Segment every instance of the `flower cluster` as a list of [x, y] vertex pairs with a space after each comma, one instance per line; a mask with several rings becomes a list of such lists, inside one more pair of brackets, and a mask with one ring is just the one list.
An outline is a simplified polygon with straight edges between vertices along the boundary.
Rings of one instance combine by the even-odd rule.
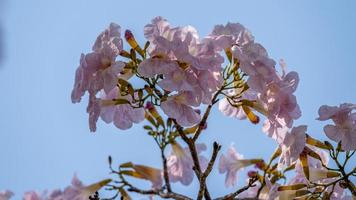
[[327, 125], [324, 127], [324, 131], [328, 138], [336, 142], [341, 142], [343, 150], [347, 151], [351, 151], [356, 149], [356, 112], [352, 112], [356, 109], [356, 104], [345, 103], [338, 106], [340, 107], [334, 106], [330, 106], [324, 105], [320, 107], [319, 112], [319, 116], [318, 120], [323, 121], [331, 119], [334, 123], [334, 125]]
[[[96, 132], [99, 117], [106, 123], [112, 123], [121, 130], [129, 129], [135, 124], [144, 123], [143, 129], [153, 138], [161, 152], [162, 167], [153, 167], [131, 162], [126, 162], [113, 168], [111, 155], [109, 159], [110, 171], [118, 179], [109, 185], [110, 178], [85, 187], [75, 176], [71, 185], [62, 191], [58, 190], [43, 193], [29, 192], [24, 195], [24, 200], [70, 200], [99, 199], [98, 195], [91, 196], [104, 186], [115, 193], [111, 199], [118, 197], [125, 200], [130, 200], [129, 192], [165, 198], [189, 200], [192, 198], [174, 191], [173, 184], [180, 183], [186, 186], [190, 185], [196, 176], [199, 183], [199, 190], [196, 199], [213, 199], [206, 181], [217, 160], [219, 174], [225, 174], [225, 187], [235, 187], [240, 172], [247, 168], [247, 186], [217, 199], [247, 198], [276, 200], [293, 199], [352, 199], [348, 192], [356, 195], [355, 185], [351, 180], [356, 174], [356, 167], [349, 171], [348, 165], [356, 150], [356, 105], [349, 103], [333, 106], [324, 105], [320, 107], [318, 121], [332, 120], [334, 124], [329, 124], [324, 127], [325, 134], [335, 145], [327, 141], [321, 141], [309, 135], [307, 125], [295, 125], [295, 121], [302, 116], [295, 94], [299, 81], [298, 72], [287, 72], [287, 66], [283, 59], [279, 61], [280, 69], [264, 47], [256, 41], [250, 31], [238, 23], [229, 23], [225, 25], [216, 25], [206, 37], [199, 36], [197, 30], [193, 26], [173, 27], [163, 17], [157, 17], [144, 27], [145, 45], [140, 45], [131, 31], [127, 29], [121, 37], [121, 27], [113, 23], [97, 37], [90, 53], [81, 55], [79, 66], [76, 71], [74, 86], [71, 97], [73, 103], [78, 103], [87, 92], [89, 99], [87, 109], [90, 131]], [[242, 119], [247, 119], [255, 125], [264, 119], [262, 130], [277, 143], [277, 147], [268, 161], [261, 158], [245, 158], [231, 146], [219, 157], [220, 145], [214, 141], [211, 158], [207, 158], [204, 152], [209, 148], [203, 143], [198, 142], [199, 136], [208, 126], [208, 118], [213, 107], [217, 102], [220, 111], [227, 116]], [[151, 182], [151, 187], [147, 190], [139, 189], [129, 182], [127, 176]], [[4, 190], [0, 195], [0, 199], [8, 200], [14, 193]], [[125, 39], [129, 48], [123, 48]], [[167, 147], [171, 149], [170, 153], [166, 156]], [[287, 174], [294, 171], [294, 175]], [[331, 159], [335, 164], [330, 164]]]
[[[72, 97], [74, 103], [79, 102], [84, 94], [88, 91], [89, 99], [88, 109], [90, 130], [95, 131], [99, 116], [106, 123], [112, 123], [118, 128], [124, 130], [131, 128], [134, 123], [149, 122], [143, 127], [154, 139], [161, 150], [163, 162], [163, 170], [130, 162], [120, 165], [118, 170], [110, 169], [120, 177], [122, 185], [117, 188], [123, 198], [130, 198], [124, 189], [161, 196], [166, 195], [180, 199], [185, 197], [172, 191], [171, 184], [178, 182], [188, 186], [196, 175], [201, 185], [198, 198], [210, 199], [205, 180], [211, 171], [220, 148], [219, 144], [214, 144], [214, 152], [210, 160], [200, 154], [207, 149], [205, 144], [195, 143], [201, 133], [207, 126], [207, 120], [213, 105], [219, 101], [219, 109], [223, 114], [240, 119], [247, 119], [257, 125], [260, 121], [260, 115], [265, 117], [262, 129], [267, 135], [276, 141], [278, 146], [268, 163], [260, 159], [245, 159], [231, 146], [225, 155], [220, 155], [219, 172], [226, 175], [225, 183], [226, 187], [235, 187], [239, 171], [254, 166], [247, 174], [249, 178], [247, 189], [231, 196], [226, 196], [227, 199], [235, 197], [271, 199], [289, 199], [302, 196], [312, 197], [316, 195], [338, 199], [346, 197], [339, 183], [342, 179], [353, 193], [353, 184], [346, 180], [352, 173], [346, 174], [343, 167], [337, 170], [327, 167], [329, 159], [321, 149], [327, 150], [337, 163], [339, 151], [347, 151], [345, 164], [356, 148], [356, 116], [353, 112], [356, 108], [355, 104], [343, 104], [338, 107], [322, 106], [319, 110], [319, 120], [333, 119], [334, 125], [328, 124], [323, 128], [327, 136], [341, 147], [334, 149], [330, 143], [320, 141], [308, 135], [306, 125], [294, 126], [294, 121], [300, 117], [301, 113], [295, 94], [299, 81], [298, 72], [288, 72], [284, 59], [279, 60], [280, 71], [276, 68], [277, 62], [269, 57], [266, 49], [256, 41], [250, 31], [238, 23], [229, 23], [225, 25], [216, 25], [210, 34], [202, 38], [193, 26], [173, 27], [165, 18], [157, 17], [144, 27], [144, 35], [147, 41], [144, 46], [140, 45], [130, 30], [126, 30], [123, 37], [129, 45], [130, 50], [124, 50], [120, 26], [113, 24], [99, 35], [92, 48], [93, 52], [81, 56], [80, 65], [77, 70]], [[130, 184], [125, 178], [127, 176], [147, 180], [152, 183], [151, 191], [141, 191]], [[285, 173], [294, 169], [295, 175], [285, 186], [277, 181], [285, 178]], [[172, 152], [166, 157], [164, 152], [167, 146], [171, 146]], [[183, 148], [178, 139], [182, 140], [188, 146]], [[203, 114], [201, 110], [205, 105], [206, 110]], [[142, 83], [134, 86], [138, 80]], [[273, 164], [278, 157], [277, 163]]]

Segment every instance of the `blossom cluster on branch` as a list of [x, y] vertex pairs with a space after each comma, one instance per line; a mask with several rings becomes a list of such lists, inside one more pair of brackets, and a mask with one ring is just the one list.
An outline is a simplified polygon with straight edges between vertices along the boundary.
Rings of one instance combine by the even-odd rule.
[[[319, 140], [310, 136], [306, 125], [295, 125], [294, 121], [302, 116], [295, 94], [299, 81], [298, 73], [294, 71], [288, 72], [285, 61], [280, 59], [279, 66], [268, 54], [266, 49], [256, 41], [250, 31], [238, 23], [229, 23], [225, 25], [216, 25], [210, 34], [202, 38], [193, 26], [173, 27], [163, 17], [157, 17], [144, 27], [144, 35], [147, 41], [144, 45], [138, 44], [131, 30], [126, 30], [122, 38], [120, 26], [113, 23], [97, 37], [90, 53], [80, 55], [80, 64], [76, 71], [75, 82], [71, 97], [73, 103], [79, 103], [85, 94], [90, 94], [87, 109], [89, 116], [89, 129], [94, 132], [97, 130], [96, 123], [100, 119], [107, 123], [113, 123], [118, 129], [125, 130], [130, 128], [135, 124], [143, 123], [143, 129], [153, 138], [161, 152], [162, 167], [157, 168], [129, 161], [115, 166], [109, 156], [110, 172], [114, 175], [113, 180], [105, 180], [94, 185], [96, 190], [75, 190], [86, 191], [85, 196], [68, 197], [66, 190], [57, 193], [59, 198], [52, 195], [35, 198], [25, 197], [25, 200], [46, 199], [50, 200], [75, 199], [87, 199], [105, 184], [107, 189], [114, 192], [112, 199], [119, 198], [129, 200], [132, 193], [167, 199], [280, 199], [352, 199], [356, 194], [356, 189], [351, 177], [356, 177], [356, 167], [350, 161], [356, 149], [356, 104], [346, 103], [336, 106], [320, 106], [318, 120], [323, 121], [330, 120], [334, 123], [324, 126], [325, 135], [333, 142]], [[201, 153], [210, 147], [198, 140], [202, 132], [206, 129], [211, 109], [217, 104], [220, 111], [227, 116], [243, 120], [247, 119], [253, 124], [258, 124], [263, 119], [262, 131], [277, 143], [276, 149], [267, 160], [260, 158], [244, 158], [232, 145], [218, 160], [221, 145], [215, 142], [212, 146], [212, 155], [208, 158]], [[209, 191], [209, 186], [206, 181], [215, 166], [225, 177], [225, 186], [235, 188], [239, 171], [248, 168], [246, 185], [222, 197], [215, 197]], [[196, 198], [176, 192], [171, 183], [180, 183], [186, 186], [190, 185], [195, 177], [199, 182]], [[149, 181], [153, 184], [150, 189], [141, 189], [130, 183], [127, 176]], [[12, 194], [8, 192], [0, 193], [0, 198], [8, 199]], [[129, 44], [129, 49], [124, 49], [124, 40]], [[99, 199], [98, 195], [89, 199]], [[69, 189], [78, 186], [74, 183]], [[166, 155], [167, 148], [172, 150]]]

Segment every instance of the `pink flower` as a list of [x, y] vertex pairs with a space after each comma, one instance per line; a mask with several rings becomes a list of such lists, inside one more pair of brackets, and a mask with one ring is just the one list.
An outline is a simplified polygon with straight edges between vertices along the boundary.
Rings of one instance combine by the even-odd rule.
[[353, 197], [347, 194], [347, 190], [343, 189], [339, 184], [338, 182], [337, 185], [336, 183], [334, 190], [332, 187], [328, 187], [327, 190], [329, 192], [331, 192], [333, 189], [333, 192], [330, 198], [330, 200], [353, 200]]
[[223, 50], [227, 48], [231, 48], [234, 44], [235, 45], [241, 46], [253, 41], [254, 39], [252, 35], [249, 30], [248, 31], [245, 27], [238, 23], [229, 23], [225, 26], [221, 25], [216, 25], [213, 30], [211, 34], [207, 37], [213, 40], [215, 45], [215, 46], [219, 47], [220, 50]]
[[[295, 164], [295, 175], [289, 180], [288, 185], [298, 184], [299, 183], [303, 183], [307, 184], [308, 182], [307, 178], [306, 178], [304, 173], [303, 168], [300, 161], [298, 159]], [[329, 155], [327, 152], [311, 146], [307, 146], [310, 148], [316, 153], [319, 155], [324, 165], [328, 166], [327, 165], [329, 161]], [[308, 156], [308, 167], [311, 168], [319, 168], [319, 169], [323, 168], [321, 161], [310, 156]]]
[[[277, 140], [287, 132], [289, 128], [292, 128], [293, 120], [299, 118], [301, 114], [296, 98], [293, 94], [297, 87], [299, 80], [298, 74], [295, 72], [291, 72], [286, 75], [284, 70], [286, 67], [284, 62], [280, 62], [283, 69], [283, 73], [280, 77], [275, 68], [276, 62], [268, 56], [266, 49], [261, 44], [254, 42], [254, 38], [249, 31], [239, 24], [230, 24], [230, 23], [225, 26], [216, 26], [213, 32], [209, 37], [212, 40], [221, 45], [220, 49], [230, 48], [234, 57], [239, 61], [239, 66], [244, 73], [248, 75], [247, 83], [250, 92], [256, 94], [256, 98], [254, 99], [261, 108], [260, 112], [265, 115], [266, 115], [267, 119], [264, 123], [263, 130], [265, 132], [271, 137]], [[226, 100], [221, 106], [225, 113], [236, 116], [241, 111], [229, 108]]]
[[330, 106], [324, 105], [319, 108], [319, 116], [318, 120], [324, 121], [330, 119], [332, 119], [335, 125], [328, 124], [324, 127], [324, 131], [327, 136], [332, 140], [336, 142], [341, 142], [341, 145], [344, 151], [351, 151], [356, 149], [356, 113], [352, 111], [356, 109], [356, 104], [344, 103], [338, 107], [334, 106]]
[[78, 179], [76, 175], [72, 178], [72, 182], [71, 186], [66, 187], [63, 191], [59, 190], [55, 190], [53, 191], [48, 195], [46, 190], [43, 194], [42, 194], [32, 191], [25, 193], [23, 199], [26, 200], [88, 200], [89, 196], [93, 195], [96, 191], [100, 190], [103, 186], [107, 185], [107, 184], [112, 181], [110, 179], [106, 179], [88, 186], [84, 186], [80, 180]]
[[279, 169], [283, 166], [289, 166], [298, 159], [303, 150], [305, 146], [306, 136], [307, 126], [299, 126], [297, 127], [293, 127], [290, 133], [287, 133], [284, 138], [282, 143], [280, 145], [282, 152], [279, 162]]
[[145, 30], [145, 36], [151, 43], [149, 50], [151, 56], [148, 60], [141, 63], [139, 69], [139, 73], [151, 77], [159, 74], [163, 74], [165, 78], [158, 84], [164, 89], [170, 91], [192, 91], [202, 99], [202, 103], [210, 104], [213, 95], [221, 85], [223, 81], [221, 75], [223, 58], [219, 53], [218, 49], [211, 40], [205, 39], [201, 41], [195, 28], [191, 26], [179, 27], [172, 28], [166, 20], [161, 17], [154, 18], [151, 24], [146, 25]]
[[14, 194], [14, 193], [8, 190], [4, 190], [6, 191], [0, 191], [0, 200], [9, 200]]
[[289, 72], [286, 76], [282, 77], [278, 82], [272, 83], [269, 84], [266, 89], [259, 97], [259, 102], [264, 108], [267, 114], [267, 120], [264, 122], [263, 131], [267, 133], [267, 135], [273, 138], [279, 142], [279, 138], [283, 137], [287, 130], [292, 127], [293, 121], [301, 116], [301, 112], [297, 102], [296, 98], [293, 94], [297, 86], [299, 79], [297, 73], [293, 72]]
[[158, 85], [165, 90], [170, 91], [194, 91], [194, 90], [197, 85], [197, 77], [195, 73], [192, 70], [188, 69], [182, 69], [178, 66], [174, 68], [173, 67], [171, 71], [165, 74], [164, 73], [165, 77], [162, 81], [158, 82]]
[[[225, 115], [229, 117], [234, 117], [238, 119], [246, 119], [246, 115], [241, 106], [237, 107], [232, 106], [229, 102], [227, 98], [226, 97], [219, 101], [219, 110]], [[241, 99], [254, 100], [257, 98], [256, 93], [250, 90], [246, 90], [242, 95]], [[225, 94], [232, 97], [238, 94], [240, 94], [242, 89], [238, 88], [240, 89], [234, 89], [228, 90]]]
[[211, 104], [211, 101], [213, 96], [222, 85], [223, 84], [223, 80], [221, 74], [221, 72], [219, 68], [212, 70], [201, 70], [197, 73], [199, 86], [195, 91], [197, 94], [200, 90], [202, 97], [202, 103], [207, 104]]
[[177, 120], [177, 123], [181, 125], [182, 126], [192, 126], [196, 124], [200, 121], [200, 115], [190, 106], [194, 106], [196, 107], [200, 105], [200, 99], [192, 93], [190, 92], [181, 92], [179, 93], [168, 97], [166, 101], [161, 102], [161, 107], [164, 113], [169, 117]]
[[26, 192], [23, 197], [23, 200], [43, 200], [46, 198], [44, 197], [40, 194], [34, 191], [28, 191], [30, 192]]
[[156, 76], [154, 75], [161, 75], [166, 74], [172, 71], [174, 71], [174, 69], [179, 68], [177, 61], [171, 60], [166, 58], [154, 57], [152, 58], [150, 58], [146, 59], [139, 64], [138, 69], [139, 74], [143, 76], [148, 78], [152, 78]]
[[144, 108], [134, 108], [129, 104], [123, 104], [115, 105], [114, 101], [112, 100], [117, 99], [125, 99], [129, 102], [131, 102], [133, 98], [129, 95], [125, 96], [121, 96], [117, 87], [114, 87], [108, 94], [104, 94], [101, 101], [102, 103], [100, 113], [101, 119], [107, 123], [109, 123], [113, 122], [116, 127], [124, 130], [128, 129], [132, 127], [133, 123], [139, 123], [144, 120], [144, 115], [145, 113]]
[[173, 61], [168, 59], [162, 58], [149, 58], [140, 63], [138, 70], [141, 75], [145, 77], [152, 78], [156, 75], [160, 75], [160, 74], [164, 75], [164, 79], [158, 82], [158, 85], [163, 89], [169, 91], [194, 91], [194, 88], [197, 87], [197, 76], [190, 68], [184, 69], [178, 65], [177, 61]]
[[91, 95], [94, 95], [103, 88], [108, 93], [116, 84], [116, 77], [125, 65], [123, 62], [116, 62], [115, 59], [119, 54], [122, 49], [122, 40], [120, 36], [120, 26], [112, 23], [109, 28], [99, 35], [93, 47], [93, 52], [85, 55], [83, 54], [81, 55], [80, 64], [76, 72], [75, 84], [72, 93], [72, 102], [75, 103], [80, 102], [81, 98], [87, 90]]
[[249, 160], [243, 159], [242, 155], [236, 152], [235, 148], [232, 146], [230, 146], [226, 154], [227, 155], [221, 155], [219, 162], [219, 173], [226, 173], [225, 184], [226, 187], [230, 187], [235, 186], [237, 179], [237, 173], [244, 168], [257, 162], [254, 161], [256, 160]]
[[[189, 185], [193, 180], [194, 174], [192, 169], [193, 167], [193, 161], [190, 154], [188, 147], [183, 148], [177, 143], [173, 143], [172, 146], [172, 150], [171, 154], [167, 157], [167, 162], [168, 172], [170, 177], [170, 181], [175, 182], [180, 182], [184, 185]], [[204, 156], [199, 155], [199, 158], [200, 166], [203, 170], [206, 168], [208, 161]], [[206, 145], [204, 144], [198, 144], [196, 145], [197, 153], [199, 154], [203, 151], [207, 150], [206, 149]]]
[[100, 99], [96, 98], [96, 96], [92, 95], [89, 96], [89, 101], [87, 109], [87, 113], [89, 114], [89, 123], [90, 131], [95, 132], [96, 130], [96, 123], [100, 115], [101, 110], [100, 103]]
[[84, 186], [80, 180], [75, 176], [74, 176], [72, 180], [72, 185], [65, 188], [62, 194], [62, 199], [81, 200], [85, 200], [89, 199], [89, 196], [93, 195], [95, 192], [99, 190], [104, 186], [111, 182], [111, 180], [110, 179], [106, 179], [96, 183], [92, 184], [88, 186]]
[[122, 49], [122, 40], [120, 36], [120, 26], [112, 23], [109, 28], [99, 35], [93, 47], [93, 52], [81, 55], [80, 64], [76, 71], [74, 86], [71, 97], [73, 103], [77, 103], [81, 101], [81, 98], [87, 90], [89, 94], [89, 104], [87, 110], [89, 114], [90, 130], [94, 132], [96, 129], [96, 122], [98, 118], [96, 102], [96, 94], [102, 89], [106, 92], [108, 92], [117, 85], [117, 77], [125, 65], [126, 64], [120, 61], [114, 61]]

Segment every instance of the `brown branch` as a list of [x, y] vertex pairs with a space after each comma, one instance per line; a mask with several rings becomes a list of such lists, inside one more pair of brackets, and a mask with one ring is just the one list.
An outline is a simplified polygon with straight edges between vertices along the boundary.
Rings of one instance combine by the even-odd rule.
[[354, 196], [356, 196], [356, 188], [354, 184], [349, 180], [349, 176], [355, 172], [356, 171], [356, 167], [349, 173], [347, 174], [345, 171], [343, 166], [341, 166], [341, 165], [337, 159], [334, 159], [336, 163], [340, 170], [339, 170], [343, 176], [343, 180], [344, 180], [346, 184], [345, 184], [352, 194]]
[[193, 137], [193, 139], [195, 142], [198, 138], [203, 129], [204, 128], [208, 118], [213, 105], [217, 102], [217, 98], [221, 92], [221, 91], [225, 89], [225, 88], [223, 85], [214, 95], [211, 101], [211, 104], [207, 107], [205, 112], [203, 116], [201, 122], [200, 120], [199, 126], [195, 133]]
[[165, 183], [166, 187], [168, 192], [172, 192], [172, 191], [170, 183], [168, 171], [167, 166], [167, 160], [164, 154], [164, 149], [166, 148], [162, 147], [161, 150], [161, 156], [163, 164], [163, 171]]
[[213, 153], [206, 169], [202, 175], [200, 177], [200, 183], [204, 183], [205, 184], [200, 184], [200, 188], [199, 191], [198, 196], [203, 196], [204, 192], [206, 189], [206, 179], [210, 173], [212, 169], [216, 159], [219, 151], [221, 148], [221, 146], [216, 142], [214, 142], [213, 147]]
[[[185, 143], [187, 144], [191, 154], [193, 162], [193, 170], [195, 173], [199, 181], [201, 186], [199, 187], [203, 187], [204, 195], [205, 199], [210, 200], [211, 198], [209, 193], [206, 187], [206, 183], [200, 182], [202, 173], [200, 165], [197, 150], [196, 152], [195, 141], [191, 138], [187, 137], [183, 130], [183, 127], [179, 125], [176, 121], [177, 120], [173, 120], [174, 123], [177, 129], [178, 133]], [[201, 193], [199, 193], [197, 199], [200, 200], [202, 199], [202, 197]]]
[[185, 200], [192, 200], [192, 199], [188, 197], [177, 193], [171, 192], [164, 193], [163, 191], [159, 190], [144, 190], [137, 188], [133, 186], [131, 186], [127, 189], [129, 192], [133, 192], [138, 193], [144, 195], [156, 195], [164, 199], [168, 199]]
[[[202, 118], [202, 119], [199, 124], [198, 128], [195, 133], [193, 137], [193, 139], [195, 142], [198, 138], [203, 129], [204, 128], [209, 115], [212, 107], [213, 105], [214, 104], [210, 104], [207, 108]], [[216, 94], [218, 94], [217, 92]]]
[[124, 188], [122, 187], [128, 187], [126, 191], [133, 192], [144, 195], [156, 195], [164, 199], [168, 199], [185, 200], [192, 200], [192, 199], [184, 195], [173, 192], [165, 192], [164, 193], [163, 188], [158, 189], [154, 189], [146, 190], [140, 189], [134, 186], [128, 182], [120, 172], [114, 172], [112, 173], [118, 174], [122, 184], [123, 185], [119, 187], [112, 185], [110, 186], [114, 189]]
[[[214, 200], [232, 200], [241, 193], [247, 190], [251, 187], [257, 186], [253, 184], [257, 181], [257, 178], [252, 178], [251, 180], [250, 178], [248, 185], [241, 188], [234, 192], [229, 194], [222, 197], [217, 198]], [[251, 199], [255, 199], [257, 198], [253, 198]]]

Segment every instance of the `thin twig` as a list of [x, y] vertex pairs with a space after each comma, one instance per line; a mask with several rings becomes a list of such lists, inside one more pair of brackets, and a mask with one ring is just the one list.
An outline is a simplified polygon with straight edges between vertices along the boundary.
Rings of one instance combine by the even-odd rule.
[[[195, 141], [192, 139], [186, 136], [186, 135], [183, 130], [183, 127], [179, 125], [176, 121], [177, 120], [173, 120], [174, 123], [177, 129], [178, 133], [185, 143], [187, 144], [191, 154], [193, 162], [193, 170], [195, 173], [199, 181], [201, 180], [201, 175], [202, 173], [200, 165], [197, 151], [195, 145]], [[206, 187], [206, 183], [200, 182], [201, 187], [203, 187], [204, 195], [205, 199], [210, 200], [211, 198], [209, 193]], [[203, 195], [200, 194], [202, 193], [198, 193], [198, 195], [197, 200], [201, 200]]]
[[[250, 179], [248, 185], [243, 187], [232, 193], [226, 195], [222, 197], [217, 198], [214, 200], [232, 200], [241, 193], [247, 190], [251, 187], [257, 186], [253, 184], [257, 181], [257, 178], [252, 178], [254, 179]], [[255, 199], [254, 197], [253, 199]]]
[[219, 151], [221, 148], [221, 146], [216, 142], [214, 142], [213, 149], [213, 153], [206, 169], [201, 175], [200, 178], [200, 183], [205, 183], [205, 184], [200, 184], [199, 195], [197, 196], [203, 196], [205, 190], [206, 190], [206, 179], [210, 173], [212, 169], [216, 159]]
[[165, 183], [166, 187], [168, 192], [172, 192], [171, 186], [170, 183], [168, 171], [167, 164], [167, 160], [165, 156], [164, 151], [165, 147], [162, 147], [161, 150], [161, 156], [163, 164], [163, 171]]

